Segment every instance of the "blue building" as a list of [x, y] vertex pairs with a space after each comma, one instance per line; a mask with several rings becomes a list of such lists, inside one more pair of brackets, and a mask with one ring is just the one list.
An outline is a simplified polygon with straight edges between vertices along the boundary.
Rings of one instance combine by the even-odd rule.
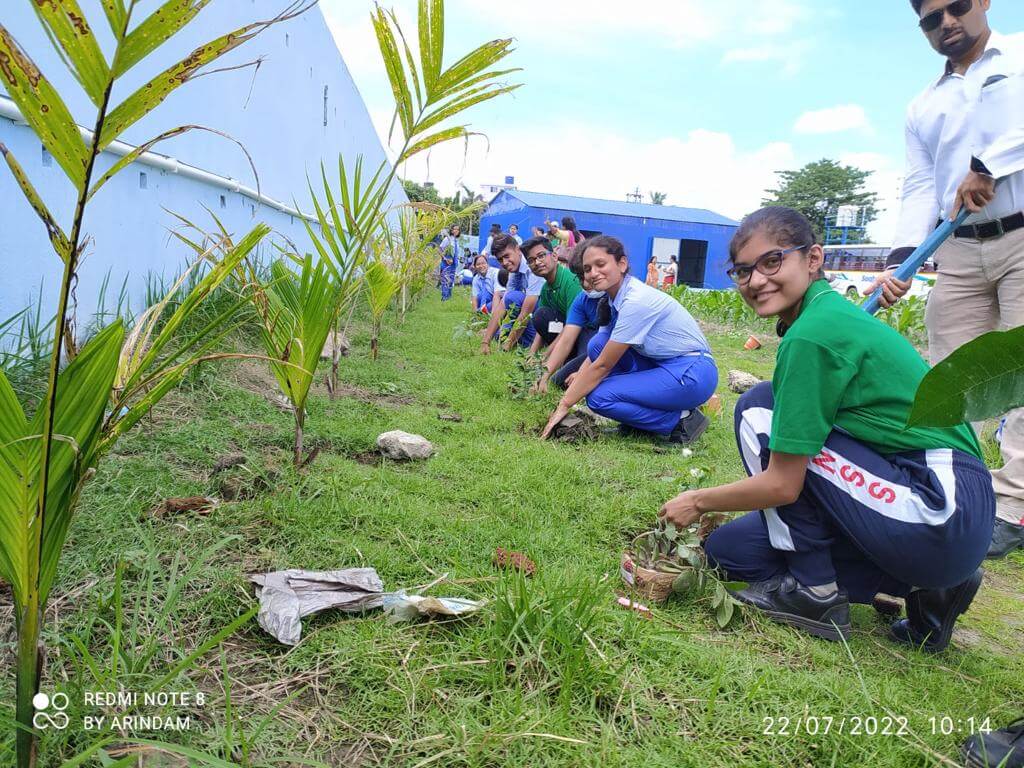
[[[311, 212], [307, 175], [318, 189], [321, 161], [336, 181], [339, 154], [351, 165], [360, 154], [371, 169], [386, 158], [363, 101], [318, 7], [297, 18], [274, 26], [213, 64], [211, 68], [231, 68], [260, 59], [260, 66], [221, 72], [189, 82], [136, 124], [97, 161], [100, 174], [134, 147], [175, 126], [197, 124], [224, 132], [240, 142], [251, 156], [259, 177], [259, 190], [247, 157], [234, 143], [211, 133], [194, 131], [160, 144], [109, 182], [96, 196], [88, 209], [83, 229], [90, 239], [76, 285], [79, 327], [85, 327], [96, 308], [104, 279], [109, 282], [108, 308], [125, 280], [136, 311], [147, 273], [174, 277], [193, 253], [168, 233], [177, 223], [170, 210], [211, 231], [215, 227], [209, 209], [235, 234], [245, 233], [261, 220], [271, 226], [278, 243], [292, 241], [300, 251], [312, 250], [301, 215]], [[0, 321], [35, 301], [42, 287], [44, 318], [54, 312], [62, 265], [47, 242], [45, 229], [24, 198], [5, 164], [0, 163]], [[274, 18], [288, 3], [284, 0], [237, 0], [207, 5], [188, 26], [116, 83], [113, 98], [115, 104], [202, 44], [254, 21]], [[71, 184], [0, 87], [0, 141], [12, 151], [60, 223], [67, 228], [74, 202]], [[95, 108], [60, 60], [29, 2], [3, 2], [0, 20], [58, 89], [83, 131], [94, 124]], [[82, 0], [81, 6], [109, 60], [113, 43], [99, 0]], [[391, 191], [391, 203], [407, 200], [397, 181]], [[152, 12], [159, 4], [141, 3], [138, 14]], [[267, 241], [265, 256], [277, 254]], [[368, 17], [366, 35], [374, 34]]]
[[494, 198], [482, 216], [480, 227], [482, 248], [491, 225], [497, 222], [504, 230], [516, 223], [523, 238], [530, 237], [531, 226], [543, 226], [546, 221], [572, 215], [581, 232], [588, 237], [601, 234], [614, 236], [623, 242], [629, 255], [631, 272], [642, 279], [646, 276], [648, 261], [653, 255], [660, 265], [667, 264], [673, 255], [679, 260], [677, 283], [704, 288], [726, 288], [732, 285], [726, 274], [729, 242], [739, 223], [709, 210], [624, 202], [505, 189]]

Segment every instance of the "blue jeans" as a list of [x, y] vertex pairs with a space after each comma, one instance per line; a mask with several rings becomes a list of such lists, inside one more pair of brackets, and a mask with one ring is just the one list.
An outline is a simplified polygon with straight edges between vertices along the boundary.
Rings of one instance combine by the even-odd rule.
[[[626, 352], [608, 375], [587, 397], [587, 405], [596, 413], [635, 428], [663, 435], [669, 435], [680, 421], [682, 412], [692, 410], [707, 402], [717, 387], [718, 375], [716, 364], [709, 354], [694, 356], [682, 356], [665, 360], [656, 360], [640, 355], [631, 349]], [[601, 331], [588, 344], [588, 356], [591, 361], [596, 360], [610, 338], [609, 331]]]
[[[877, 592], [905, 597], [911, 588], [947, 588], [962, 583], [977, 569], [986, 554], [994, 522], [995, 498], [988, 469], [978, 458], [952, 449], [931, 449], [883, 456], [846, 434], [832, 431], [820, 453], [810, 461], [803, 491], [795, 504], [751, 512], [718, 528], [704, 544], [710, 564], [719, 566], [732, 580], [761, 581], [789, 572], [806, 587], [838, 582], [854, 602], [869, 603]], [[735, 410], [736, 437], [747, 472], [753, 476], [768, 467], [773, 398], [770, 384], [765, 382], [742, 395]]]

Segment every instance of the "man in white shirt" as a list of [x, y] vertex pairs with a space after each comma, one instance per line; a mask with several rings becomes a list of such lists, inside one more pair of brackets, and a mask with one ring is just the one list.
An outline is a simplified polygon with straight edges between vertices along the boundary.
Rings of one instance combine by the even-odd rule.
[[[942, 217], [953, 219], [964, 205], [972, 216], [937, 252], [938, 278], [926, 308], [931, 364], [939, 362], [959, 347], [986, 332], [1024, 326], [1024, 34], [1005, 36], [991, 30], [986, 16], [991, 0], [910, 0], [931, 47], [946, 58], [945, 70], [909, 106], [906, 125], [907, 165], [900, 220], [889, 266], [898, 265], [926, 238]], [[998, 516], [988, 557], [1001, 557], [1024, 544], [1024, 408], [1007, 414], [1001, 446], [1005, 466], [993, 473]], [[882, 306], [890, 306], [908, 291], [911, 283], [896, 280], [889, 272], [880, 277], [869, 290], [883, 286]]]

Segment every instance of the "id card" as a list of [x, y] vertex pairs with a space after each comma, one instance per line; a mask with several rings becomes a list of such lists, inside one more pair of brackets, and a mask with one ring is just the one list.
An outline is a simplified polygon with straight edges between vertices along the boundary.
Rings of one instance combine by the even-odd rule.
[[564, 328], [564, 323], [556, 321], [550, 321], [548, 327], [548, 332], [552, 334], [558, 334], [562, 332]]

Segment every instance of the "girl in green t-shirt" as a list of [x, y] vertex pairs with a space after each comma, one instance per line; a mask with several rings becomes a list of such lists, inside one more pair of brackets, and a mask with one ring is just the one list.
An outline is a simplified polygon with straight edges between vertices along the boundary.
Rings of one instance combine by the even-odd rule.
[[735, 596], [774, 619], [831, 640], [847, 636], [850, 629], [849, 602], [871, 603], [878, 592], [906, 598], [907, 618], [892, 624], [892, 639], [937, 651], [947, 646], [957, 617], [968, 608], [981, 582], [980, 565], [991, 538], [995, 506], [992, 484], [970, 426], [947, 429], [905, 429], [916, 388], [928, 367], [906, 339], [831, 289], [822, 272], [823, 253], [806, 218], [792, 209], [771, 206], [745, 218], [730, 244], [730, 275], [744, 299], [760, 317], [777, 317], [783, 334], [772, 382], [759, 385], [741, 397], [734, 412], [737, 443], [749, 477], [724, 486], [686, 491], [664, 505], [659, 515], [679, 527], [692, 525], [706, 513], [754, 510], [722, 526], [704, 542], [708, 560], [733, 579], [748, 582]]

